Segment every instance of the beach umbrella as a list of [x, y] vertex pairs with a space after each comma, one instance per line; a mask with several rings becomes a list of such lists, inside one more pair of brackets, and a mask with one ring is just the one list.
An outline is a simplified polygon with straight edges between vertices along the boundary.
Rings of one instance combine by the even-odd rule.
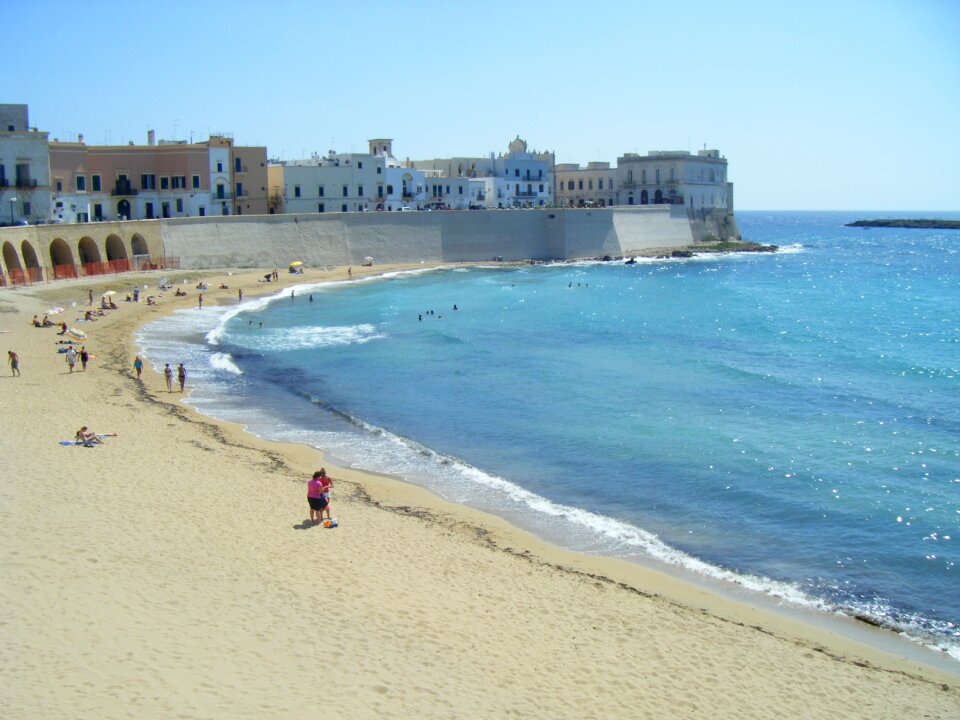
[[111, 290], [104, 292], [101, 297], [109, 297], [117, 294], [116, 291]]
[[78, 330], [74, 328], [70, 328], [67, 333], [74, 338], [80, 340], [86, 339], [86, 334], [82, 331]]
[[290, 263], [291, 268], [292, 267], [297, 267], [302, 265], [304, 264], [300, 261], [294, 261]]

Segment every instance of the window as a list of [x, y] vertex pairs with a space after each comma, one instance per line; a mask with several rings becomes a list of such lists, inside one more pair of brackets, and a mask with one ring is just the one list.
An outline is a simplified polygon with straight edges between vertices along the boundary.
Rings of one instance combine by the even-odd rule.
[[103, 209], [102, 204], [96, 203], [93, 208], [93, 211], [95, 220], [100, 221], [103, 219]]
[[183, 213], [184, 209], [184, 205], [183, 200], [182, 198], [178, 198], [176, 201], [176, 211], [180, 213]]
[[325, 196], [325, 192], [324, 187], [325, 186], [322, 185], [318, 186], [318, 197], [323, 197]]
[[363, 197], [364, 194], [362, 185], [358, 185], [358, 190], [357, 192], [359, 197]]
[[[463, 186], [461, 185], [462, 186], [458, 186], [458, 194], [462, 196], [463, 194]], [[542, 190], [542, 185], [541, 188]]]
[[223, 163], [221, 162], [217, 162], [217, 170], [215, 170], [219, 173], [223, 173]]
[[170, 202], [162, 202], [162, 214], [163, 218], [170, 218]]
[[347, 206], [348, 208], [347, 204], [342, 204], [341, 207], [341, 212], [347, 213], [346, 212], [348, 211]]
[[186, 189], [186, 176], [181, 175], [177, 176], [172, 176], [172, 189]]
[[325, 204], [323, 203], [319, 203], [318, 206], [318, 213], [324, 213], [325, 211]]
[[192, 178], [192, 188], [194, 189], [198, 189], [201, 187], [200, 180], [200, 176], [198, 175], [193, 175]]
[[583, 182], [581, 178], [579, 181], [578, 179], [578, 190], [583, 190]]
[[377, 174], [382, 174], [382, 169], [379, 165], [377, 168]]
[[572, 180], [568, 181], [568, 188], [566, 188], [570, 191], [574, 190], [574, 182], [575, 181]]
[[598, 180], [598, 188], [599, 190], [603, 190], [604, 188], [603, 182], [604, 184], [604, 182], [602, 178]]
[[348, 186], [343, 184], [342, 189], [342, 196], [344, 197], [348, 197]]
[[57, 178], [55, 184], [56, 192], [61, 193], [62, 191], [62, 180]]
[[156, 176], [152, 174], [141, 174], [141, 190], [156, 190]]
[[450, 187], [451, 186], [447, 185], [445, 194], [449, 195], [450, 193]]
[[387, 185], [387, 193], [388, 195], [392, 195], [394, 193], [393, 186], [391, 185]]
[[593, 180], [589, 180], [588, 183], [588, 189], [591, 190], [593, 189]]
[[222, 183], [218, 183], [216, 187], [216, 195], [217, 199], [225, 199], [225, 187]]
[[153, 219], [155, 215], [154, 216], [153, 202], [146, 202], [145, 204], [144, 211], [146, 219]]
[[205, 206], [200, 206], [198, 210], [199, 216], [203, 218], [206, 214], [205, 210]]
[[25, 200], [22, 207], [22, 216], [31, 216], [31, 203]]
[[357, 164], [357, 168], [360, 169], [363, 167], [362, 162], [358, 162]]
[[655, 180], [658, 185], [661, 181], [661, 171], [658, 167], [655, 171]]
[[234, 171], [238, 173], [242, 171], [242, 167], [241, 158], [237, 157], [238, 158], [235, 158], [234, 166]]
[[170, 178], [167, 176], [161, 176], [160, 181], [160, 190], [166, 190], [170, 189]]
[[539, 184], [539, 191], [540, 193], [544, 192], [544, 186], [541, 182], [541, 184]]
[[92, 192], [101, 192], [101, 176], [97, 174], [93, 174], [91, 179], [92, 181]]
[[301, 197], [301, 188], [299, 185], [295, 185], [297, 186], [294, 186], [294, 197], [298, 198]]
[[236, 195], [238, 198], [243, 196], [243, 187], [242, 183], [238, 182], [235, 187], [236, 187]]
[[519, 168], [515, 168], [515, 177], [519, 177]]
[[378, 185], [377, 190], [377, 194], [378, 198], [382, 199], [384, 196], [384, 189], [382, 185]]

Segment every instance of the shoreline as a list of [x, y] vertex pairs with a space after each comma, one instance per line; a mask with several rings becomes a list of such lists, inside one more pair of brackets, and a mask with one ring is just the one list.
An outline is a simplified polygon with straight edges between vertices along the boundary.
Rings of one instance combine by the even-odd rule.
[[[69, 453], [70, 472], [90, 470], [90, 524], [78, 528], [59, 511], [48, 518], [27, 501], [33, 526], [7, 521], [4, 532], [52, 537], [65, 548], [74, 546], [58, 519], [77, 532], [111, 536], [111, 528], [99, 528], [98, 511], [136, 535], [196, 559], [204, 540], [216, 566], [230, 566], [234, 575], [206, 569], [235, 590], [257, 578], [287, 589], [298, 612], [334, 597], [337, 621], [330, 629], [338, 662], [380, 682], [366, 685], [335, 670], [340, 681], [358, 692], [336, 701], [356, 714], [387, 715], [414, 706], [425, 716], [449, 714], [452, 710], [426, 690], [434, 684], [454, 683], [457, 712], [486, 714], [510, 706], [517, 693], [551, 716], [582, 715], [585, 708], [570, 702], [571, 686], [611, 717], [623, 703], [671, 702], [670, 683], [685, 683], [714, 698], [711, 709], [724, 706], [713, 683], [704, 681], [703, 661], [737, 675], [742, 652], [774, 652], [779, 662], [755, 667], [756, 687], [743, 677], [736, 686], [748, 696], [746, 715], [761, 716], [766, 692], [782, 693], [799, 683], [812, 694], [817, 684], [855, 686], [848, 698], [818, 699], [823, 718], [854, 708], [895, 715], [906, 682], [934, 718], [960, 710], [959, 672], [905, 658], [721, 595], [658, 571], [614, 559], [571, 553], [547, 544], [493, 516], [441, 500], [419, 486], [366, 472], [328, 466], [339, 482], [334, 507], [342, 526], [334, 532], [302, 525], [304, 478], [325, 456], [313, 448], [261, 440], [237, 426], [208, 418], [160, 390], [162, 379], [147, 366], [142, 384], [132, 378], [133, 335], [148, 321], [195, 303], [195, 293], [151, 308], [126, 303], [87, 334], [97, 357], [81, 392], [62, 396], [62, 358], [42, 358], [43, 340], [53, 341], [54, 331], [28, 328], [29, 317], [58, 300], [79, 299], [89, 285], [99, 289], [138, 281], [155, 284], [159, 273], [58, 282], [0, 294], [4, 328], [16, 324], [3, 339], [37, 350], [20, 351], [24, 372], [38, 376], [49, 367], [55, 371], [5, 414], [6, 437], [21, 437], [22, 422], [38, 421], [25, 455], [13, 452], [16, 500], [40, 499], [56, 465], [30, 460], [52, 453]], [[208, 277], [210, 302], [234, 303], [239, 282], [248, 298], [307, 282], [347, 279], [344, 267], [282, 278], [278, 284], [255, 283], [264, 271], [184, 271], [166, 274], [191, 281]], [[127, 521], [115, 506], [114, 491], [130, 510], [138, 495], [116, 483], [131, 474], [151, 492], [174, 504], [185, 493], [196, 502], [183, 509], [195, 523], [163, 511], [161, 532]], [[74, 408], [69, 423], [109, 431], [104, 422], [118, 422], [120, 435], [102, 448], [48, 448], [50, 432], [42, 424], [60, 415], [65, 405]], [[378, 671], [411, 660], [425, 681], [412, 687], [390, 683], [344, 650], [343, 637], [363, 646], [368, 633], [377, 637]], [[311, 563], [297, 553], [320, 551], [340, 582], [325, 591], [296, 580]], [[218, 503], [224, 473], [244, 490], [238, 521], [207, 527], [205, 518], [229, 512]], [[63, 567], [46, 567], [38, 555], [28, 565], [45, 568], [36, 578], [61, 581], [95, 572], [66, 553]], [[700, 662], [662, 677], [656, 671], [676, 660], [665, 649], [695, 644]], [[33, 617], [17, 591], [33, 586], [6, 570], [5, 604], [16, 606], [18, 619]], [[235, 619], [262, 607], [283, 615], [269, 591], [259, 588], [249, 600], [229, 609]], [[243, 688], [241, 695], [255, 694], [269, 706], [302, 707], [302, 698], [285, 698], [271, 685]], [[17, 700], [29, 698], [41, 709], [43, 698], [19, 685], [20, 672], [10, 673], [2, 704], [19, 708]], [[463, 652], [500, 660], [493, 686]], [[217, 603], [204, 607], [214, 589], [208, 587], [189, 619], [211, 622]], [[134, 608], [152, 605], [150, 600], [110, 573]], [[323, 649], [294, 646], [293, 658], [333, 662]], [[235, 566], [234, 542], [245, 550], [256, 572]], [[208, 669], [224, 656], [221, 642], [203, 651]], [[272, 567], [259, 540], [283, 552], [281, 567]], [[19, 534], [5, 538], [23, 556], [36, 552]], [[658, 677], [655, 693], [647, 683], [621, 687], [625, 677]], [[354, 277], [423, 266], [357, 268]], [[552, 697], [541, 674], [551, 667], [561, 695]], [[37, 668], [23, 676], [37, 690], [49, 682]], [[160, 449], [170, 466], [153, 467], [142, 461]], [[531, 657], [541, 669], [525, 671], [510, 657]], [[283, 633], [304, 633], [305, 627], [284, 616]], [[414, 618], [393, 607], [399, 597], [404, 607], [428, 608]], [[17, 631], [9, 626], [2, 634], [6, 645], [19, 645]], [[270, 661], [286, 666], [288, 658], [274, 646]], [[485, 596], [497, 599], [495, 610], [470, 600]], [[456, 667], [429, 664], [438, 651]], [[54, 656], [75, 657], [76, 650], [46, 648]], [[4, 393], [15, 402], [13, 383], [28, 377], [4, 382]], [[169, 639], [156, 659], [162, 664], [171, 656]], [[204, 693], [186, 679], [193, 703]], [[362, 606], [362, 613], [340, 598], [341, 591]], [[71, 666], [70, 675], [85, 676], [93, 671]], [[101, 716], [112, 716], [108, 705], [96, 704]], [[116, 557], [110, 570], [130, 569]], [[69, 608], [63, 598], [44, 608]], [[399, 635], [409, 641], [401, 648], [391, 639]], [[892, 635], [889, 631], [864, 628], [865, 633]], [[238, 644], [233, 627], [221, 629]], [[251, 523], [261, 532], [248, 538]], [[361, 600], [352, 587], [368, 591]], [[392, 572], [399, 562], [401, 583]], [[232, 289], [215, 290], [221, 280]], [[417, 557], [416, 568], [402, 562]]]

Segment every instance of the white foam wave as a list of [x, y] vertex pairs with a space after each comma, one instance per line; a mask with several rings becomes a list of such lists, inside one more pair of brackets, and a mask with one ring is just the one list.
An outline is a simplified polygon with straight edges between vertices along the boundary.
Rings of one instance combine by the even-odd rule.
[[223, 370], [236, 375], [240, 375], [244, 373], [234, 362], [232, 356], [228, 353], [218, 353], [211, 354], [209, 362], [214, 369]]
[[353, 326], [313, 326], [273, 329], [251, 336], [232, 339], [236, 344], [274, 351], [285, 351], [311, 349], [358, 344], [362, 344], [387, 337], [373, 325], [367, 323]]

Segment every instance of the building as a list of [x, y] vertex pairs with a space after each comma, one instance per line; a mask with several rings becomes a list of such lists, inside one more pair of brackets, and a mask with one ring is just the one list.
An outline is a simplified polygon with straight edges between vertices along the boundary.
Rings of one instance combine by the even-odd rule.
[[271, 160], [269, 165], [270, 213], [308, 213], [386, 211], [399, 211], [403, 209], [423, 209], [427, 203], [425, 175], [414, 168], [404, 167], [392, 156], [392, 139], [373, 139], [369, 141], [369, 153], [340, 153], [330, 150], [326, 156], [315, 154], [307, 159], [292, 161]]
[[475, 188], [473, 204], [489, 208], [538, 207], [554, 205], [553, 154], [529, 152], [525, 141], [518, 137], [509, 144], [507, 155], [490, 153], [489, 157], [456, 157], [413, 161], [406, 164], [426, 173], [431, 180], [444, 182], [435, 183], [446, 191], [447, 181], [462, 178], [478, 181], [473, 185], [462, 186], [451, 182], [450, 187], [456, 194], [446, 192], [433, 198], [450, 207], [463, 207], [459, 188]]
[[156, 142], [154, 131], [149, 131], [146, 145], [92, 146], [84, 144], [82, 134], [76, 142], [51, 142], [49, 149], [49, 163], [52, 186], [50, 221], [65, 223], [129, 219], [145, 219], [238, 214], [267, 214], [267, 175], [265, 147], [237, 147], [229, 136], [215, 134], [203, 142], [165, 141]]
[[28, 106], [19, 104], [0, 104], [0, 224], [34, 223], [48, 218], [50, 203], [50, 179], [48, 153], [48, 133], [29, 127]]
[[585, 169], [576, 164], [559, 164], [555, 166], [556, 189], [555, 196], [557, 205], [563, 207], [608, 207], [616, 204], [616, 193], [615, 184], [616, 170], [611, 168], [609, 162], [590, 162]]
[[618, 204], [625, 205], [668, 204], [683, 205], [692, 210], [733, 210], [733, 184], [727, 182], [727, 160], [719, 155], [719, 150], [705, 149], [693, 154], [683, 151], [651, 151], [645, 156], [629, 153], [617, 159], [616, 184], [618, 191]]

